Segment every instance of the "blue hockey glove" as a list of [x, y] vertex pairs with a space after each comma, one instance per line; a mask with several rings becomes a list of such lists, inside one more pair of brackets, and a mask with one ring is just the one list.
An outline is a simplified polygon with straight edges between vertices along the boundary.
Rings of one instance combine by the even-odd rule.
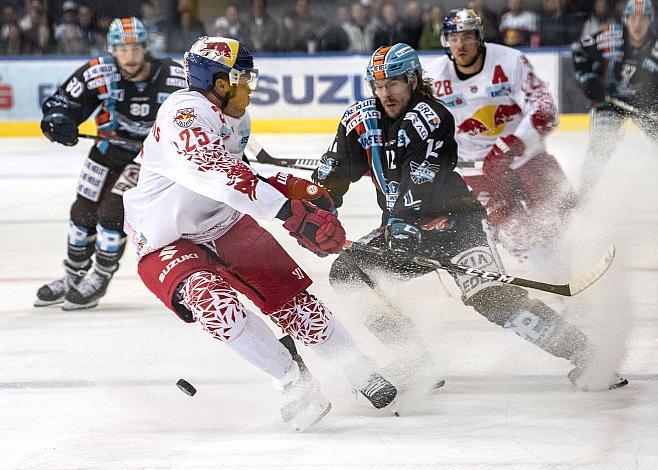
[[389, 249], [394, 250], [400, 250], [404, 251], [413, 250], [417, 248], [421, 241], [421, 231], [416, 227], [403, 221], [402, 219], [396, 218], [389, 218], [385, 230], [385, 238]]
[[66, 146], [72, 146], [78, 143], [78, 128], [76, 123], [73, 119], [66, 115], [61, 113], [54, 113], [44, 116], [41, 122], [41, 130], [48, 139], [62, 144]]

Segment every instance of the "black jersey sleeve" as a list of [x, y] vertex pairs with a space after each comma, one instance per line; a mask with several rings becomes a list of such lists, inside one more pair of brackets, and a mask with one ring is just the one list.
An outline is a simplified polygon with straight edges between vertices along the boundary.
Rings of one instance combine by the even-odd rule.
[[361, 103], [357, 103], [348, 109], [341, 120], [330, 148], [325, 152], [321, 158], [319, 167], [314, 174], [314, 180], [325, 187], [330, 193], [337, 208], [341, 206], [343, 197], [348, 191], [350, 184], [357, 181], [368, 172], [369, 166], [366, 155], [358, 139], [358, 135], [354, 127], [350, 127], [350, 122], [354, 122], [354, 116], [350, 121], [350, 117], [359, 113], [359, 109], [355, 108]]
[[594, 36], [585, 36], [572, 45], [572, 59], [574, 67], [577, 84], [581, 86], [587, 81], [593, 78], [600, 79], [604, 65], [603, 55], [597, 46], [597, 36], [599, 33]]
[[63, 83], [54, 94], [45, 100], [42, 106], [43, 116], [54, 113], [61, 113], [67, 115], [79, 124], [86, 120], [100, 104], [98, 92], [99, 87], [94, 87], [96, 80], [104, 80], [117, 70], [113, 62], [102, 63], [108, 59], [102, 58], [97, 58], [91, 60], [79, 68], [69, 77]]

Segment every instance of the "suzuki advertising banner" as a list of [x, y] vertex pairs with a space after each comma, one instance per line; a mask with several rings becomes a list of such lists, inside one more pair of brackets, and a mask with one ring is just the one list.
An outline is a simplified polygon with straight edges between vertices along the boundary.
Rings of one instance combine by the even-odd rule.
[[[250, 110], [255, 131], [300, 133], [315, 132], [333, 132], [341, 115], [351, 103], [371, 95], [370, 87], [364, 78], [369, 55], [318, 54], [310, 56], [295, 55], [290, 57], [269, 55], [254, 58], [260, 74], [257, 90], [252, 94]], [[88, 59], [79, 59], [43, 60], [33, 59], [0, 60], [0, 120], [3, 124], [0, 129], [0, 135], [39, 135], [38, 123], [41, 118], [41, 104], [47, 96], [53, 94], [59, 85]], [[559, 90], [559, 57], [557, 52], [527, 54], [538, 75], [547, 82], [556, 97]], [[421, 54], [422, 63], [428, 63], [444, 53]]]

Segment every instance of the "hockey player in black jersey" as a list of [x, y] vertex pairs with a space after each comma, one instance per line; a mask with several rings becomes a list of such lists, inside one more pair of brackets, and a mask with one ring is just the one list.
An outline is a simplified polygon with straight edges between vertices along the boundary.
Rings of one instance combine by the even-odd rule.
[[587, 98], [593, 101], [590, 117], [590, 139], [586, 161], [584, 165], [582, 190], [586, 193], [595, 185], [621, 137], [622, 125], [626, 117], [630, 117], [654, 142], [658, 143], [658, 39], [650, 29], [655, 13], [651, 0], [628, 0], [625, 6], [622, 23], [613, 23], [594, 35], [584, 37], [573, 45], [573, 59], [577, 81]]
[[[109, 27], [108, 38], [109, 55], [92, 59], [73, 73], [55, 93], [44, 102], [41, 128], [47, 139], [69, 146], [78, 144], [78, 126], [97, 109], [96, 122], [99, 135], [142, 141], [148, 135], [158, 109], [170, 93], [187, 86], [182, 66], [168, 58], [160, 59], [152, 58], [146, 48], [148, 33], [138, 18], [115, 18]], [[71, 208], [68, 234], [67, 257], [64, 261], [65, 276], [43, 286], [37, 291], [36, 307], [63, 303], [64, 311], [95, 307], [106, 291], [113, 274], [117, 271], [125, 243], [122, 194], [128, 189], [136, 185], [139, 169], [132, 161], [139, 151], [138, 147], [114, 145], [100, 139], [91, 149], [78, 179], [76, 199]]]
[[[422, 69], [416, 51], [405, 43], [376, 49], [365, 72], [375, 97], [354, 103], [344, 114], [332, 145], [322, 158], [315, 177], [330, 193], [337, 207], [341, 206], [350, 185], [369, 173], [376, 189], [378, 204], [382, 212], [381, 225], [358, 241], [372, 247], [387, 249], [385, 255], [375, 255], [354, 249], [343, 251], [334, 262], [330, 271], [330, 281], [336, 288], [372, 284], [373, 274], [384, 272], [403, 281], [429, 273], [433, 269], [413, 264], [412, 257], [417, 255], [491, 271], [502, 271], [495, 248], [487, 236], [486, 212], [455, 169], [457, 162], [454, 118], [446, 108], [433, 97], [431, 85], [422, 79]], [[552, 355], [569, 360], [575, 366], [568, 376], [575, 385], [595, 353], [595, 348], [583, 333], [542, 302], [529, 298], [527, 291], [515, 286], [465, 275], [455, 275], [454, 279], [461, 290], [463, 302], [497, 325], [509, 329]], [[419, 338], [412, 321], [388, 305], [371, 314], [365, 324], [386, 344], [406, 343], [393, 367], [388, 373], [398, 381], [409, 379], [409, 368], [428, 365], [431, 360], [426, 350], [419, 346]], [[610, 388], [626, 385], [626, 380], [611, 372]]]

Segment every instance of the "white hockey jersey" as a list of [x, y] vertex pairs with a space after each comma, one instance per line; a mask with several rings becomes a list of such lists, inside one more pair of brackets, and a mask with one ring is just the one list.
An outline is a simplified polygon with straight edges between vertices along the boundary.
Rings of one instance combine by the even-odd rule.
[[[549, 89], [535, 74], [530, 63], [520, 51], [501, 45], [487, 43], [483, 68], [479, 73], [464, 80], [458, 77], [454, 64], [447, 55], [437, 59], [424, 68], [427, 78], [431, 79], [435, 95], [451, 112], [455, 119], [455, 128], [460, 163], [470, 164], [476, 168], [461, 168], [460, 172], [466, 176], [482, 174], [480, 162], [484, 160], [497, 138], [513, 134], [524, 142], [527, 154], [513, 162], [513, 167], [518, 167], [545, 150], [543, 135], [558, 125], [557, 108]], [[539, 121], [543, 124], [539, 130], [535, 126]], [[541, 116], [541, 120], [532, 117]]]
[[168, 97], [159, 109], [153, 128], [145, 140], [143, 149], [134, 161], [141, 165], [138, 185], [124, 194], [125, 221], [124, 230], [136, 247], [138, 258], [184, 237], [198, 243], [216, 239], [226, 232], [245, 214], [261, 219], [272, 220], [287, 199], [273, 187], [259, 179], [247, 164], [240, 160], [250, 135], [250, 120], [248, 114], [238, 119], [226, 116], [203, 95], [195, 91], [179, 90]]

